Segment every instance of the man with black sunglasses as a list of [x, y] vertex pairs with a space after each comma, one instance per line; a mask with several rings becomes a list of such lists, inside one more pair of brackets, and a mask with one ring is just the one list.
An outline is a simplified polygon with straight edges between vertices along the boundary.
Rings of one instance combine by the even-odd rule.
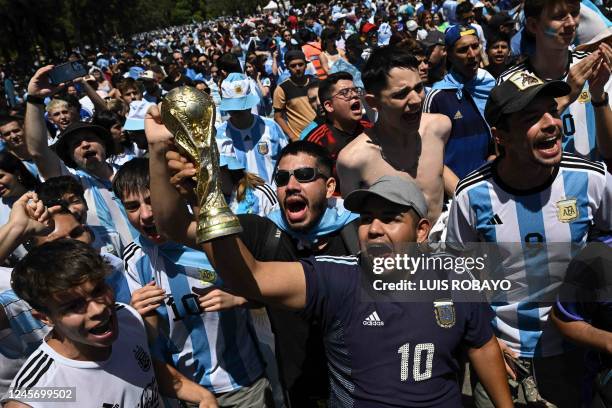
[[[493, 399], [497, 407], [513, 407], [506, 382], [503, 362], [499, 348], [490, 326], [491, 310], [486, 303], [453, 302], [454, 296], [443, 301], [425, 302], [397, 302], [388, 294], [371, 294], [367, 287], [374, 278], [368, 267], [371, 248], [381, 248], [388, 260], [405, 253], [406, 243], [421, 244], [427, 240], [430, 224], [425, 217], [428, 211], [425, 199], [416, 183], [399, 177], [383, 176], [367, 190], [358, 190], [347, 196], [347, 205], [361, 214], [357, 238], [363, 256], [311, 256], [296, 262], [261, 262], [256, 260], [235, 234], [203, 243], [204, 249], [227, 284], [249, 298], [299, 311], [308, 319], [320, 321], [327, 355], [329, 359], [330, 406], [375, 407], [419, 406], [454, 407], [461, 405], [461, 392], [456, 377], [459, 355], [466, 353]], [[316, 177], [313, 181], [299, 184], [320, 183], [315, 172], [296, 170], [317, 165], [300, 154], [279, 166], [281, 182], [289, 180], [286, 188], [300, 190], [296, 174], [301, 178]], [[299, 214], [297, 204], [286, 220], [295, 225]], [[326, 179], [323, 183], [331, 193], [333, 179]], [[152, 206], [163, 205], [162, 200], [153, 199]], [[299, 201], [285, 199], [289, 208]]]
[[[318, 255], [327, 256], [345, 256], [357, 253], [359, 249], [356, 229], [357, 215], [343, 208], [341, 200], [332, 196], [335, 189], [335, 180], [331, 175], [333, 163], [324, 147], [305, 141], [298, 141], [290, 144], [281, 151], [274, 176], [279, 204], [268, 216], [269, 220], [252, 215], [248, 223], [241, 219], [245, 237], [259, 245], [274, 249], [272, 254], [264, 251], [267, 260], [285, 260]], [[293, 407], [318, 407], [317, 402], [327, 398], [328, 392], [326, 360], [321, 337], [321, 329], [319, 325], [311, 323], [298, 313], [275, 308], [268, 311], [274, 331], [280, 373]], [[162, 173], [153, 175], [152, 167], [152, 197], [156, 204], [156, 222], [158, 229], [171, 238], [195, 247], [195, 235], [183, 234], [178, 225], [192, 223], [191, 219], [178, 219], [187, 213], [178, 214], [176, 209], [185, 204], [171, 199], [174, 186], [190, 179], [194, 167], [175, 152], [166, 152], [167, 165], [176, 173], [171, 185]], [[150, 151], [155, 152], [159, 143], [152, 143], [152, 120], [146, 127]], [[152, 154], [152, 165], [166, 167], [165, 163], [159, 163], [160, 155]], [[160, 196], [166, 197], [162, 202], [155, 199]], [[275, 224], [270, 229], [270, 220]]]

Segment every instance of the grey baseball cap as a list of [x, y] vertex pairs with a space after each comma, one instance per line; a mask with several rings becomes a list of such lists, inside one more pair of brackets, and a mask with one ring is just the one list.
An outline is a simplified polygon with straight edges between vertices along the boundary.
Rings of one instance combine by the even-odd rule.
[[383, 176], [375, 182], [367, 189], [360, 189], [352, 191], [346, 198], [344, 202], [344, 207], [353, 212], [359, 213], [363, 212], [366, 201], [370, 195], [378, 196], [393, 203], [413, 208], [421, 218], [425, 218], [427, 214], [427, 204], [424, 196], [422, 192], [415, 182], [398, 176]]

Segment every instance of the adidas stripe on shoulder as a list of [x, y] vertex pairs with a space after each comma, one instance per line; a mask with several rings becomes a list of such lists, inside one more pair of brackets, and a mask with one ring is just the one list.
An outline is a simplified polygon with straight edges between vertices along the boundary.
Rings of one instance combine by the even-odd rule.
[[492, 163], [487, 163], [478, 169], [470, 173], [463, 179], [457, 185], [455, 193], [455, 198], [465, 189], [478, 183], [488, 179], [492, 177], [492, 168], [491, 170]]
[[325, 262], [341, 264], [350, 265], [358, 265], [358, 258], [355, 256], [332, 256], [322, 255], [320, 256], [315, 256], [316, 261], [321, 262]]
[[270, 202], [272, 206], [276, 205], [277, 201], [278, 202], [276, 194], [274, 190], [267, 184], [262, 184], [264, 185], [256, 186], [255, 188], [263, 193]]
[[432, 89], [427, 95], [423, 104], [423, 112], [430, 113], [431, 113], [431, 104], [433, 100], [433, 97], [438, 94], [441, 90], [439, 89]]
[[14, 381], [15, 389], [28, 389], [36, 385], [41, 378], [50, 368], [54, 361], [52, 357], [43, 350], [39, 350], [21, 369]]
[[606, 174], [606, 167], [604, 163], [600, 162], [596, 162], [588, 160], [576, 155], [568, 153], [564, 153], [562, 159], [560, 163], [560, 167], [565, 168], [573, 169], [590, 171], [605, 176]]

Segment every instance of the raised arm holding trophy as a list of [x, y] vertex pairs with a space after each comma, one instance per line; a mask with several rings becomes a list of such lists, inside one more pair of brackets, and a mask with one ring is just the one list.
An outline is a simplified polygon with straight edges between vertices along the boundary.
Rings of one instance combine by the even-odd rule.
[[215, 106], [210, 95], [191, 87], [180, 87], [168, 92], [161, 105], [161, 117], [164, 124], [174, 136], [174, 143], [181, 153], [194, 163], [197, 170], [197, 192], [199, 212], [197, 219], [197, 239], [199, 243], [205, 242], [218, 237], [238, 233], [242, 231], [238, 218], [232, 213], [225, 200], [221, 190], [219, 172], [219, 155], [215, 139]]

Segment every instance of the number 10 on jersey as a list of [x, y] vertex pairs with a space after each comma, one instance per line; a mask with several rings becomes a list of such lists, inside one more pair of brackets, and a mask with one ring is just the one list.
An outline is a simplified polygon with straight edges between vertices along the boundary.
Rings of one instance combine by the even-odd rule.
[[[433, 359], [435, 348], [433, 343], [420, 343], [415, 346], [412, 354], [413, 362], [413, 368], [412, 372], [414, 381], [421, 381], [426, 380], [432, 377]], [[399, 347], [398, 352], [401, 357], [401, 364], [400, 377], [401, 381], [407, 381], [409, 378], [409, 368], [411, 355], [410, 350], [410, 343], [406, 343]], [[420, 368], [425, 357], [425, 367], [422, 372]]]

